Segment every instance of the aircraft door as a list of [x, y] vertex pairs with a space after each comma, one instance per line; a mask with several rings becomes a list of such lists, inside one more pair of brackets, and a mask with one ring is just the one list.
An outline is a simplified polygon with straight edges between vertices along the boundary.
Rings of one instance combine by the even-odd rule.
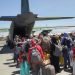
[[15, 35], [20, 35], [18, 36], [24, 37], [26, 33], [25, 34], [26, 30], [25, 32], [25, 26], [20, 27], [22, 26], [18, 27], [20, 26], [15, 26], [14, 28], [13, 39]]

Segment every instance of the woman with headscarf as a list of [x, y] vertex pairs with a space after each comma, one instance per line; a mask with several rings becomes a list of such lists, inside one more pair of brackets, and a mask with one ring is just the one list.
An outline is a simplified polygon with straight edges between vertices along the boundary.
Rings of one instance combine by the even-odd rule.
[[[31, 39], [30, 44], [30, 48], [28, 54], [28, 60], [30, 64], [32, 67], [32, 75], [38, 75], [40, 72], [41, 64], [44, 57], [43, 52], [41, 46], [36, 43], [37, 41], [33, 39]], [[40, 54], [39, 57], [40, 55], [42, 60], [39, 62], [35, 62], [37, 63], [33, 62], [32, 61], [33, 58], [31, 57], [32, 53], [32, 51], [35, 47], [36, 48]], [[36, 61], [36, 60], [35, 59], [35, 61]]]
[[[61, 41], [61, 45], [63, 45], [62, 54], [63, 52], [64, 62], [64, 69], [68, 69], [69, 66], [70, 68], [70, 53], [71, 49], [72, 45], [71, 47], [72, 42], [71, 39], [67, 33], [64, 33], [62, 38]], [[68, 68], [67, 66], [68, 64]]]

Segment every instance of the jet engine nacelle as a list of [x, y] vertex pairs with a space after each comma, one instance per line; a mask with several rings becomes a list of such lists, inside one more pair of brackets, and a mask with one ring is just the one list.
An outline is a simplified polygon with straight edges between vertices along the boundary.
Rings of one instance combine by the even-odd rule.
[[30, 24], [34, 22], [35, 22], [35, 17], [36, 17], [33, 13], [29, 12], [24, 14], [18, 15], [17, 16], [14, 22], [17, 24], [15, 25], [22, 26], [29, 25]]

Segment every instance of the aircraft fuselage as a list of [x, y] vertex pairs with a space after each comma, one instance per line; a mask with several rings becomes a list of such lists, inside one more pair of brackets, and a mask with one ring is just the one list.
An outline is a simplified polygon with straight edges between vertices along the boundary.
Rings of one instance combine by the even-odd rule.
[[12, 39], [13, 41], [13, 39], [15, 35], [19, 35], [23, 37], [26, 35], [28, 35], [29, 36], [31, 32], [35, 22], [35, 17], [33, 13], [29, 12], [21, 15], [17, 15], [17, 16], [13, 22], [12, 20], [12, 23], [10, 27], [9, 37], [11, 41]]

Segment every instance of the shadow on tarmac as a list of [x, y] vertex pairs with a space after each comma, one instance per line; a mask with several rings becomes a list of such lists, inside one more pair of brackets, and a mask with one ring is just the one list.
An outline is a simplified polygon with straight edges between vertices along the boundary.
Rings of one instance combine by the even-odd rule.
[[[10, 47], [6, 45], [3, 46], [0, 46], [1, 47], [0, 54], [10, 54], [10, 53], [13, 53], [13, 50], [12, 49], [10, 49]], [[13, 58], [7, 59], [5, 63], [2, 64], [7, 65], [8, 67], [12, 68], [12, 67], [16, 67], [17, 68], [16, 66], [16, 63], [15, 64]], [[20, 70], [17, 70], [17, 71], [13, 71], [11, 75], [16, 75], [16, 74], [20, 74]], [[18, 67], [18, 68], [20, 68]]]
[[6, 65], [7, 65], [15, 63], [13, 62], [9, 62], [5, 63], [2, 63]]
[[9, 67], [16, 67], [16, 64], [12, 64], [14, 65], [9, 65]]
[[0, 47], [4, 47], [2, 46], [0, 46]]
[[12, 72], [12, 74], [10, 75], [13, 75], [20, 74], [20, 70]]
[[14, 59], [12, 59], [7, 59], [7, 61], [10, 61]]
[[0, 54], [4, 54], [13, 53], [13, 49], [12, 51], [9, 47], [10, 46], [4, 45], [2, 49], [0, 50]]
[[[18, 67], [17, 67], [16, 62], [15, 64], [12, 60], [14, 59], [8, 59], [6, 60], [7, 62], [2, 64], [6, 65], [11, 68], [13, 67], [20, 68]], [[11, 75], [13, 75], [20, 74], [20, 70], [16, 70], [18, 71], [13, 71]], [[10, 61], [10, 62], [9, 63], [9, 61]]]

